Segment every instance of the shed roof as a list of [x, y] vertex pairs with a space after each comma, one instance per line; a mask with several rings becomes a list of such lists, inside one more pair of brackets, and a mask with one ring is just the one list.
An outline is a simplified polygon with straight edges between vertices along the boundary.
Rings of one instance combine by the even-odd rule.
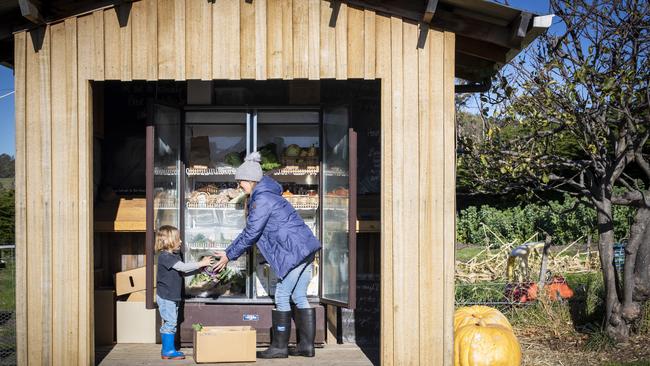
[[[404, 18], [439, 29], [450, 31], [456, 33], [456, 77], [475, 82], [480, 82], [490, 77], [503, 65], [515, 56], [539, 35], [549, 28], [553, 16], [547, 15], [543, 16], [485, 0], [345, 0], [350, 5], [366, 8]], [[103, 1], [79, 0], [0, 0], [0, 62], [11, 67], [13, 63], [13, 32], [24, 29], [32, 28], [44, 23], [54, 22], [69, 16], [82, 13], [99, 8], [129, 2], [124, 0]], [[339, 1], [332, 1], [332, 7], [336, 7]]]

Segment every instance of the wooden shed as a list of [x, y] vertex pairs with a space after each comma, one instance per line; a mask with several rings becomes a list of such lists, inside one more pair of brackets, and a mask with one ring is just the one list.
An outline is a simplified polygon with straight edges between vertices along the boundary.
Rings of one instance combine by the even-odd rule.
[[352, 1], [301, 0], [237, 0], [43, 1], [0, 1], [0, 61], [14, 68], [16, 97], [16, 272], [17, 355], [19, 364], [81, 365], [94, 363], [94, 247], [93, 138], [98, 122], [96, 105], [97, 81], [172, 81], [371, 80], [379, 82], [381, 154], [380, 239], [381, 265], [380, 357], [382, 365], [452, 365], [453, 357], [455, 198], [455, 92], [481, 90], [495, 71], [550, 26], [550, 16], [540, 16], [487, 1], [473, 0], [392, 0]]

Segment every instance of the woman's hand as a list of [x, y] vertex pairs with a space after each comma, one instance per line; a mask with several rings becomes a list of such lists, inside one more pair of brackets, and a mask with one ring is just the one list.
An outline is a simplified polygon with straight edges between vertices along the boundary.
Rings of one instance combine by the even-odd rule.
[[214, 252], [214, 255], [221, 258], [216, 262], [215, 266], [216, 271], [219, 272], [224, 269], [229, 261], [228, 257], [224, 251], [220, 251], [218, 252]]

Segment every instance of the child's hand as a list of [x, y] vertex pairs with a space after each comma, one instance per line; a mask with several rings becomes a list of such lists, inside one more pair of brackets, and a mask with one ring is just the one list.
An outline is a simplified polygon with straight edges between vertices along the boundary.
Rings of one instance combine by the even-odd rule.
[[202, 258], [199, 263], [200, 267], [204, 267], [208, 266], [212, 264], [213, 258], [210, 256], [206, 256]]

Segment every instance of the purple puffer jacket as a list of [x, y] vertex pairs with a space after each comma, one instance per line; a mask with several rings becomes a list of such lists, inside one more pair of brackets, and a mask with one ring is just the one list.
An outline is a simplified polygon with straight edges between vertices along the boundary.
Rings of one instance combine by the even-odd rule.
[[289, 202], [281, 195], [282, 189], [280, 185], [270, 177], [264, 176], [254, 189], [249, 200], [249, 214], [245, 228], [225, 251], [229, 260], [235, 260], [249, 248], [256, 243], [259, 250], [279, 278], [283, 280], [287, 273], [311, 255], [320, 249], [320, 243]]

